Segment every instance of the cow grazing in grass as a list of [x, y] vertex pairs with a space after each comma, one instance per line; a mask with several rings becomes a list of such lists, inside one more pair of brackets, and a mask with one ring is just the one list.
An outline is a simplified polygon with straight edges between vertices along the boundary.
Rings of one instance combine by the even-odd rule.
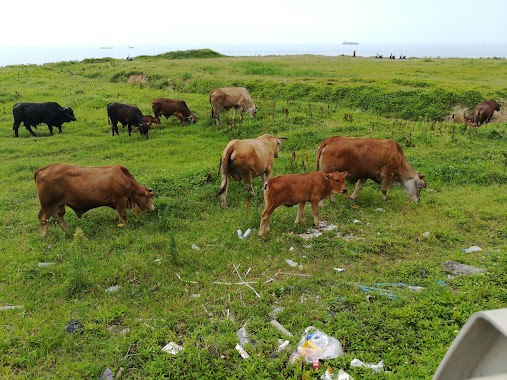
[[[323, 141], [317, 149], [317, 169], [329, 173], [336, 171], [348, 171], [347, 182], [356, 183], [355, 189], [348, 199], [355, 200], [359, 191], [363, 188], [368, 178], [380, 184], [383, 199], [387, 201], [387, 192], [392, 184], [401, 184], [406, 194], [414, 201], [420, 201], [420, 190], [426, 187], [424, 175], [417, 172], [412, 168], [406, 159], [401, 147], [396, 141], [370, 138], [361, 138], [334, 136]], [[331, 197], [331, 201], [335, 200]]]
[[500, 103], [494, 100], [484, 101], [479, 103], [475, 108], [473, 121], [475, 126], [478, 127], [485, 123], [489, 123], [493, 117], [494, 111], [500, 111]]
[[59, 129], [59, 133], [62, 133], [62, 124], [66, 122], [76, 121], [72, 107], [61, 107], [57, 102], [48, 102], [44, 103], [18, 103], [13, 106], [13, 114], [14, 120], [13, 129], [16, 137], [18, 137], [18, 130], [21, 123], [23, 122], [25, 127], [33, 136], [37, 136], [31, 127], [37, 128], [37, 125], [43, 123], [47, 124], [51, 135], [53, 135], [53, 127], [57, 127]]
[[134, 208], [138, 212], [151, 211], [155, 209], [152, 201], [154, 194], [152, 189], [139, 185], [135, 179], [125, 167], [117, 165], [112, 166], [96, 167], [62, 164], [52, 164], [36, 170], [34, 176], [41, 208], [38, 215], [40, 223], [42, 235], [46, 237], [48, 220], [53, 217], [62, 229], [67, 230], [68, 226], [63, 217], [65, 213], [65, 205], [74, 210], [78, 217], [91, 209], [103, 206], [111, 207], [117, 211], [120, 223], [124, 223], [127, 217], [126, 208]]
[[150, 115], [144, 115], [143, 117], [143, 121], [144, 123], [149, 125], [150, 129], [153, 125], [157, 126], [160, 124], [160, 120], [158, 117], [154, 117]]
[[261, 176], [263, 185], [271, 176], [275, 158], [277, 158], [282, 140], [287, 138], [265, 134], [255, 139], [239, 140], [233, 140], [228, 143], [223, 152], [220, 162], [220, 169], [222, 181], [220, 189], [216, 195], [221, 195], [221, 208], [227, 208], [226, 198], [230, 179], [231, 176], [237, 180], [243, 180], [246, 189], [253, 197], [252, 178], [254, 177]]
[[319, 171], [303, 174], [292, 174], [279, 176], [269, 179], [264, 188], [264, 209], [262, 213], [259, 232], [259, 237], [264, 238], [266, 233], [270, 230], [269, 220], [271, 215], [280, 205], [288, 206], [299, 204], [295, 223], [300, 223], [303, 213], [306, 201], [311, 203], [315, 227], [320, 228], [318, 214], [319, 202], [330, 197], [332, 194], [345, 193], [347, 189], [344, 182], [348, 172], [335, 172], [329, 174]]
[[179, 121], [181, 126], [185, 123], [193, 124], [196, 123], [197, 119], [193, 112], [189, 109], [185, 101], [166, 98], [157, 98], [152, 101], [152, 107], [155, 117], [159, 119], [161, 115], [165, 116], [167, 120], [172, 115], [176, 116]]
[[131, 136], [132, 128], [137, 129], [147, 140], [149, 137], [149, 124], [145, 123], [143, 115], [138, 107], [115, 102], [107, 104], [108, 119], [112, 130], [112, 136], [119, 135], [118, 127], [117, 125], [119, 121], [123, 127], [127, 126], [128, 128], [129, 136]]
[[257, 109], [250, 95], [246, 89], [242, 87], [227, 87], [223, 88], [218, 88], [213, 90], [210, 94], [210, 102], [212, 109], [212, 117], [218, 126], [220, 122], [220, 111], [223, 109], [233, 109], [233, 121], [235, 121], [236, 111], [240, 110], [240, 120], [243, 120], [243, 112], [248, 112], [253, 118], [257, 114]]

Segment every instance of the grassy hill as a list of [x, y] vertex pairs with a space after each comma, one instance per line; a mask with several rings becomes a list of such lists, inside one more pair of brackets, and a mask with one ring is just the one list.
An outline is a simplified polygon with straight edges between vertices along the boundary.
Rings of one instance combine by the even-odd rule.
[[[328, 366], [344, 369], [356, 379], [430, 379], [457, 332], [474, 312], [506, 306], [507, 135], [504, 112], [496, 113], [493, 122], [473, 131], [461, 123], [451, 123], [482, 99], [507, 99], [507, 61], [492, 59], [428, 59], [382, 60], [363, 58], [307, 56], [253, 57], [217, 57], [213, 54], [174, 52], [154, 57], [139, 57], [132, 61], [108, 59], [0, 68], [0, 177], [3, 181], [0, 196], [0, 304], [23, 307], [0, 311], [0, 376], [9, 379], [39, 378], [56, 379], [98, 378], [108, 368], [115, 372], [124, 367], [122, 379], [170, 378], [259, 379], [318, 379]], [[278, 208], [271, 218], [271, 232], [263, 243], [257, 236], [263, 201], [260, 191], [247, 209], [243, 183], [231, 183], [227, 210], [220, 209], [218, 163], [223, 149], [229, 140], [256, 137], [265, 133], [286, 136], [274, 168], [275, 175], [314, 171], [317, 145], [331, 135], [393, 138], [401, 144], [412, 167], [426, 175], [428, 186], [418, 204], [410, 201], [399, 187], [392, 187], [383, 203], [379, 186], [369, 181], [354, 204], [339, 196], [337, 205], [326, 204], [320, 211], [320, 218], [338, 227], [308, 240], [299, 237], [313, 226], [308, 205], [302, 224], [294, 227], [296, 208]], [[129, 210], [127, 226], [119, 228], [115, 211], [104, 207], [89, 211], [80, 219], [69, 209], [65, 217], [70, 226], [67, 234], [52, 223], [46, 238], [41, 238], [37, 216], [39, 205], [32, 173], [38, 168], [56, 162], [90, 165], [122, 164], [128, 168], [140, 184], [154, 188], [156, 211], [138, 216]], [[146, 114], [151, 113], [151, 100], [157, 97], [184, 99], [200, 120], [194, 125], [181, 127], [174, 117], [150, 132], [149, 140], [120, 128], [120, 136], [111, 137], [105, 104], [114, 101], [137, 105]], [[72, 107], [78, 121], [64, 124], [63, 133], [50, 136], [44, 123], [38, 127], [39, 138], [34, 138], [21, 126], [18, 139], [12, 136], [12, 107], [15, 103], [53, 101]], [[340, 340], [347, 355], [324, 362], [316, 373], [307, 365], [291, 365], [289, 359], [306, 327], [312, 325]], [[208, 94], [215, 86], [246, 86], [259, 109], [257, 118], [232, 123], [232, 112], [225, 113], [225, 122], [219, 127], [212, 122]], [[449, 259], [485, 269], [480, 275], [449, 277], [442, 264]], [[293, 334], [288, 349], [278, 352], [279, 338], [287, 339], [269, 324], [271, 311], [282, 308], [275, 318]], [[390, 373], [374, 374], [369, 370], [349, 366], [353, 358], [377, 363], [382, 359]], [[244, 324], [252, 342], [244, 346], [251, 357], [243, 360], [236, 350], [237, 332]], [[185, 349], [174, 357], [160, 349], [173, 340]], [[392, 298], [375, 291], [367, 297], [359, 285], [391, 289]], [[78, 319], [84, 326], [82, 333], [65, 333], [66, 323]], [[387, 285], [394, 282], [424, 287], [419, 293]], [[236, 230], [254, 229], [250, 238], [239, 240]], [[482, 252], [464, 253], [462, 248], [479, 245]], [[285, 263], [288, 258], [302, 265], [294, 268]], [[105, 291], [116, 284], [120, 289], [112, 293]], [[253, 187], [261, 188], [257, 177]]]

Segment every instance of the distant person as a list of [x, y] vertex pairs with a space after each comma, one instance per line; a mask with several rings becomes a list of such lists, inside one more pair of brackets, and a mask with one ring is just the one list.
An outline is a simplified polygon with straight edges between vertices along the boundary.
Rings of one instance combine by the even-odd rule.
[[356, 52], [354, 49], [353, 53], [353, 57], [356, 57]]
[[128, 55], [126, 59], [126, 60], [131, 61], [134, 59]]

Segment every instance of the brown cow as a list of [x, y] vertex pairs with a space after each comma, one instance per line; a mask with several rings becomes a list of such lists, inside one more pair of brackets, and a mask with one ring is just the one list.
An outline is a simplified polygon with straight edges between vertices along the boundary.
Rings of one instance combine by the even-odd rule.
[[160, 120], [160, 116], [162, 115], [166, 117], [167, 120], [172, 115], [176, 116], [179, 121], [181, 126], [186, 122], [190, 124], [195, 124], [197, 120], [196, 116], [192, 112], [188, 107], [185, 101], [166, 98], [157, 98], [152, 101], [152, 107], [155, 117]]
[[42, 236], [46, 236], [48, 219], [54, 217], [62, 229], [66, 230], [68, 226], [63, 217], [66, 211], [65, 206], [72, 208], [79, 218], [84, 213], [91, 209], [103, 206], [107, 206], [116, 209], [121, 223], [127, 221], [126, 208], [135, 208], [137, 213], [155, 210], [152, 201], [154, 194], [152, 189], [139, 185], [130, 173], [125, 167], [117, 165], [112, 166], [96, 167], [62, 164], [52, 164], [36, 170], [34, 176], [41, 208], [38, 215], [41, 228]]
[[233, 140], [228, 143], [223, 152], [220, 162], [220, 168], [222, 181], [221, 188], [216, 195], [221, 195], [221, 207], [225, 209], [227, 206], [226, 198], [230, 179], [231, 176], [237, 180], [244, 180], [245, 188], [253, 197], [252, 178], [254, 177], [261, 176], [263, 186], [271, 176], [274, 163], [274, 158], [277, 158], [282, 140], [287, 138], [283, 137], [277, 137], [266, 134], [255, 139], [239, 140]]
[[[329, 173], [336, 171], [348, 171], [347, 182], [357, 182], [354, 191], [348, 199], [355, 200], [359, 191], [363, 188], [368, 178], [380, 184], [384, 201], [387, 200], [387, 191], [391, 185], [398, 183], [402, 185], [406, 194], [414, 201], [420, 201], [420, 189], [426, 187], [423, 174], [416, 172], [407, 161], [401, 147], [396, 141], [370, 138], [360, 138], [335, 136], [324, 140], [318, 148], [317, 155], [317, 169]], [[329, 200], [334, 201], [333, 196]]]
[[153, 125], [158, 126], [160, 123], [160, 118], [158, 117], [154, 117], [150, 115], [144, 115], [143, 117], [144, 123], [149, 125], [151, 128]]
[[476, 127], [478, 127], [484, 123], [489, 123], [493, 116], [494, 111], [500, 111], [500, 103], [494, 100], [484, 101], [479, 103], [476, 107], [474, 111], [474, 118], [473, 120]]
[[303, 174], [292, 174], [275, 177], [268, 180], [264, 188], [264, 198], [265, 204], [260, 223], [259, 235], [262, 239], [270, 229], [269, 221], [271, 215], [279, 205], [292, 206], [299, 203], [295, 224], [299, 223], [303, 215], [304, 208], [306, 201], [311, 203], [315, 227], [320, 228], [319, 223], [318, 210], [320, 201], [329, 198], [332, 194], [345, 193], [347, 190], [344, 183], [347, 172], [336, 172], [328, 174], [319, 171]]
[[256, 115], [257, 109], [247, 90], [242, 87], [227, 87], [223, 88], [218, 88], [213, 90], [210, 94], [210, 102], [212, 109], [212, 117], [218, 126], [220, 122], [220, 111], [223, 109], [228, 109], [233, 108], [233, 121], [235, 121], [236, 112], [239, 108], [240, 114], [240, 120], [243, 120], [243, 112], [248, 112], [253, 118]]

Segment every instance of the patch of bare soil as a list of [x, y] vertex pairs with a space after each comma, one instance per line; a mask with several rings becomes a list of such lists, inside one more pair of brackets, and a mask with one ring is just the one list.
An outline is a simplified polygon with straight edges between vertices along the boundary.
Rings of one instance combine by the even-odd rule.
[[[472, 118], [473, 120], [473, 114], [474, 110], [472, 108], [471, 110], [463, 106], [457, 105], [451, 110], [450, 114], [446, 115], [443, 119], [448, 122], [461, 123], [465, 123], [465, 117]], [[507, 103], [504, 101], [499, 101], [502, 105], [500, 111], [495, 111], [492, 118], [491, 123], [501, 123], [507, 121]]]
[[142, 74], [132, 74], [134, 75], [130, 75], [128, 79], [128, 83], [138, 84], [142, 84], [147, 83], [147, 80], [146, 75]]

